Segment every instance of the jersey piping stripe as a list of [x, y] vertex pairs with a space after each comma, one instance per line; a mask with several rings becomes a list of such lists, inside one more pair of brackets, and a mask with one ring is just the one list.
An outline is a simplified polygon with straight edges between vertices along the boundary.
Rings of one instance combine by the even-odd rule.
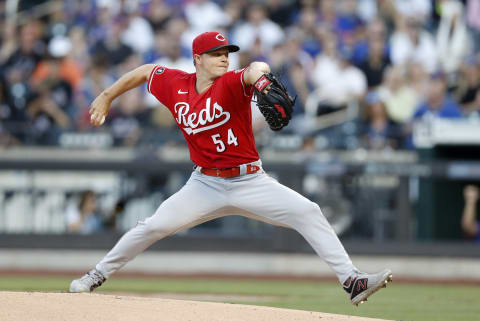
[[161, 67], [157, 65], [152, 71], [150, 75], [147, 89], [149, 93], [151, 93], [151, 89], [150, 91], [152, 80], [153, 80], [153, 76], [156, 70]]

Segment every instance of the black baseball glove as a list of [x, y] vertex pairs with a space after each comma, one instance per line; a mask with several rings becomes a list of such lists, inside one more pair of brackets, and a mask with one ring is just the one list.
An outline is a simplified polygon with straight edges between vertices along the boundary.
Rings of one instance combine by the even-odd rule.
[[270, 128], [275, 131], [279, 131], [289, 123], [295, 102], [295, 99], [292, 99], [283, 85], [271, 72], [260, 77], [254, 84], [255, 92], [257, 99], [257, 104], [259, 109], [263, 115]]

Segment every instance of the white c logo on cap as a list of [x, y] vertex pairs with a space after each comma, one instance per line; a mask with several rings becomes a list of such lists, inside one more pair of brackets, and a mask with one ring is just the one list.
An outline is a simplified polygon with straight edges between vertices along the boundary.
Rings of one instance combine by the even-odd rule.
[[224, 41], [226, 40], [224, 36], [223, 35], [219, 33], [219, 34], [216, 35], [215, 38], [220, 41]]

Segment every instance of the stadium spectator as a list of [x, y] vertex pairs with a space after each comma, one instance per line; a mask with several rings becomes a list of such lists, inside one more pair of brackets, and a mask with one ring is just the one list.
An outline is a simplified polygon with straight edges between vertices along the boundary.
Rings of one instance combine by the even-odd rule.
[[313, 67], [314, 62], [310, 55], [301, 48], [301, 40], [292, 33], [284, 43], [275, 47], [270, 54], [270, 65], [273, 73], [281, 75], [282, 80], [287, 88], [289, 93], [293, 96], [297, 96], [296, 107], [294, 111], [294, 115], [303, 114], [304, 110], [304, 106], [312, 87], [308, 80], [308, 74]]
[[82, 74], [86, 71], [88, 67], [91, 62], [91, 55], [89, 52], [89, 48], [86, 37], [85, 30], [82, 26], [74, 26], [69, 32], [69, 38], [71, 42], [71, 48], [70, 57], [81, 70]]
[[94, 22], [94, 17], [97, 12], [97, 3], [93, 1], [89, 0], [80, 0], [76, 1], [69, 1], [65, 3], [65, 14], [69, 21], [71, 25], [76, 26], [84, 27], [87, 25], [92, 25]]
[[357, 9], [358, 0], [345, 0], [338, 3], [338, 7], [337, 32], [342, 45], [352, 49], [359, 38], [363, 32], [364, 26], [365, 24], [359, 16]]
[[50, 7], [51, 13], [48, 17], [48, 23], [46, 26], [46, 36], [50, 39], [56, 37], [66, 37], [68, 32], [68, 27], [69, 23], [67, 19], [68, 19], [64, 9], [65, 5], [65, 1], [57, 0], [55, 1], [50, 1]]
[[87, 39], [87, 43], [92, 46], [99, 42], [107, 38], [110, 32], [109, 30], [114, 23], [115, 15], [112, 9], [106, 1], [99, 1], [92, 9], [92, 13], [91, 17], [86, 17], [88, 22], [83, 25], [86, 29]]
[[184, 8], [185, 16], [191, 28], [199, 34], [209, 30], [215, 30], [220, 27], [220, 28], [225, 27], [231, 24], [231, 17], [217, 4], [213, 1], [207, 0], [192, 0], [187, 3]]
[[437, 70], [438, 62], [438, 54], [433, 36], [426, 30], [421, 28], [423, 27], [418, 20], [414, 18], [399, 18], [395, 31], [390, 38], [391, 44], [391, 58], [393, 63], [397, 65], [401, 65], [405, 66], [407, 63], [414, 62], [423, 66], [429, 74]]
[[454, 81], [458, 68], [467, 56], [471, 54], [473, 48], [472, 47], [471, 40], [468, 34], [466, 23], [464, 19], [464, 9], [462, 3], [456, 0], [446, 0], [441, 5], [441, 19], [436, 36], [437, 50], [439, 57], [440, 67], [442, 71], [446, 73], [450, 80]]
[[96, 195], [93, 191], [87, 190], [81, 194], [78, 204], [73, 204], [67, 208], [65, 220], [66, 218], [67, 231], [71, 233], [88, 234], [102, 232], [102, 218], [97, 214]]
[[74, 91], [79, 88], [81, 80], [83, 77], [83, 73], [79, 65], [69, 56], [72, 49], [72, 44], [69, 38], [62, 36], [58, 36], [53, 38], [52, 38], [48, 44], [48, 54], [50, 58], [41, 61], [37, 66], [31, 78], [31, 83], [35, 86], [37, 86], [41, 83], [53, 78], [58, 77], [67, 82]]
[[372, 91], [366, 96], [367, 116], [365, 121], [361, 122], [360, 135], [363, 147], [367, 149], [379, 150], [388, 149], [398, 149], [402, 144], [401, 140], [402, 134], [401, 127], [389, 118], [387, 112], [384, 102], [378, 92]]
[[406, 124], [412, 117], [416, 108], [420, 102], [420, 97], [409, 82], [407, 81], [405, 71], [401, 67], [390, 66], [385, 71], [384, 81], [378, 89], [378, 92], [385, 105], [389, 118], [400, 124]]
[[[183, 6], [184, 15], [186, 20], [186, 28], [181, 37], [183, 48], [190, 48], [193, 39], [201, 33], [210, 30], [216, 30], [224, 34], [228, 34], [227, 29], [231, 27], [235, 23], [229, 13], [233, 13], [235, 16], [235, 9], [233, 10], [226, 11], [216, 3], [210, 0], [195, 0], [189, 1]], [[191, 51], [189, 50], [189, 57]]]
[[337, 4], [335, 0], [321, 0], [318, 5], [318, 9], [317, 18], [319, 26], [323, 29], [330, 30], [335, 31], [333, 32], [338, 32], [338, 23], [339, 17], [337, 8]]
[[379, 10], [378, 5], [376, 0], [358, 0], [357, 8], [358, 16], [364, 21], [368, 23], [370, 22], [379, 16]]
[[394, 0], [390, 0], [386, 1], [376, 1], [378, 8], [377, 6], [378, 14], [377, 12], [377, 17], [384, 21], [389, 31], [390, 34], [392, 32], [391, 31], [395, 29], [395, 25], [397, 20], [398, 20], [401, 15], [398, 12], [396, 8]]
[[73, 113], [73, 90], [70, 84], [61, 77], [60, 62], [57, 58], [50, 56], [47, 59], [49, 72], [48, 77], [34, 87], [27, 106], [27, 112], [30, 124], [29, 129], [28, 143], [43, 145], [56, 145], [61, 132], [71, 126], [69, 114]]
[[153, 47], [154, 41], [154, 32], [148, 20], [143, 17], [138, 7], [132, 9], [127, 15], [127, 19], [125, 28], [122, 32], [121, 37], [122, 42], [127, 45], [131, 47], [137, 53], [143, 54]]
[[323, 53], [316, 58], [314, 68], [311, 74], [311, 80], [315, 86], [315, 90], [310, 95], [306, 104], [306, 112], [311, 116], [316, 116], [346, 109], [350, 103], [356, 103], [365, 93], [367, 86], [365, 75], [357, 68], [352, 65], [350, 61], [350, 54], [346, 51], [338, 50], [338, 40], [335, 33], [329, 32], [324, 34], [322, 45], [324, 49]]
[[431, 75], [427, 85], [426, 95], [423, 102], [417, 107], [409, 123], [405, 124], [404, 129], [406, 138], [405, 141], [405, 147], [409, 149], [414, 148], [412, 132], [416, 124], [427, 123], [436, 118], [444, 118], [453, 119], [462, 117], [462, 113], [459, 105], [458, 104], [447, 91], [446, 75], [440, 72], [436, 72]]
[[268, 19], [266, 8], [260, 4], [256, 3], [251, 6], [247, 12], [247, 21], [235, 27], [232, 31], [232, 42], [237, 44], [244, 51], [250, 51], [256, 44], [259, 45], [263, 54], [268, 54], [274, 46], [278, 44], [284, 40], [284, 33], [280, 26]]
[[168, 46], [170, 45], [172, 40], [175, 39], [176, 45], [181, 46], [180, 42], [177, 42], [175, 38], [169, 37], [168, 33], [164, 30], [157, 30], [155, 33], [155, 39], [153, 47], [149, 50], [143, 55], [143, 61], [146, 63], [153, 63], [158, 60], [164, 57], [166, 51]]
[[194, 66], [191, 57], [186, 57], [182, 55], [182, 49], [179, 43], [172, 37], [167, 35], [165, 41], [166, 41], [166, 45], [164, 49], [164, 56], [156, 60], [154, 63], [160, 65], [169, 66], [169, 68], [179, 69], [190, 73], [195, 72]]
[[279, 25], [283, 28], [289, 26], [292, 22], [293, 13], [297, 10], [297, 7], [295, 1], [273, 0], [266, 0], [266, 4], [270, 19], [275, 23]]
[[145, 14], [145, 17], [148, 21], [152, 27], [156, 34], [160, 30], [165, 29], [168, 22], [175, 16], [175, 12], [173, 8], [167, 4], [165, 0], [153, 0], [149, 2], [144, 10]]
[[369, 37], [368, 44], [368, 53], [366, 59], [357, 66], [365, 74], [367, 81], [367, 85], [370, 91], [371, 90], [378, 86], [382, 84], [384, 72], [387, 66], [391, 64], [389, 57], [388, 57], [384, 39], [375, 37]]
[[463, 114], [469, 114], [476, 109], [476, 97], [477, 93], [480, 89], [480, 64], [476, 61], [476, 57], [472, 56], [466, 59], [465, 59], [464, 63], [460, 66], [459, 75], [456, 88], [454, 94], [455, 99], [460, 103], [462, 110]]
[[302, 45], [302, 49], [313, 57], [317, 56], [321, 52], [321, 47], [318, 35], [317, 27], [317, 14], [315, 8], [312, 6], [304, 6], [300, 11], [297, 19], [299, 21], [287, 29], [287, 33], [290, 35], [295, 35]]
[[477, 17], [480, 17], [480, 2], [477, 0], [467, 0], [466, 18], [469, 29], [472, 33], [475, 52], [480, 52], [480, 19]]
[[5, 120], [10, 123], [11, 131], [9, 132], [23, 142], [25, 141], [28, 129], [26, 125], [27, 116], [26, 112], [28, 103], [31, 98], [32, 93], [29, 81], [34, 70], [42, 59], [44, 53], [45, 45], [42, 39], [43, 35], [41, 22], [33, 19], [20, 28], [20, 33], [16, 49], [12, 51], [11, 55], [6, 59], [0, 69], [2, 77], [5, 99], [10, 109], [8, 119]]
[[225, 12], [230, 18], [230, 24], [224, 27], [228, 32], [229, 33], [234, 27], [240, 23], [241, 23], [242, 16], [244, 13], [246, 9], [247, 3], [246, 1], [227, 1], [223, 9]]
[[37, 20], [32, 20], [20, 28], [19, 42], [16, 49], [6, 60], [2, 69], [7, 69], [11, 70], [13, 69], [21, 74], [22, 80], [27, 80], [31, 75], [44, 55], [45, 49], [45, 44], [43, 40], [43, 32], [42, 23]]
[[[429, 75], [425, 69], [420, 63], [414, 62], [409, 62], [406, 67], [406, 80], [408, 84], [413, 88], [416, 93], [419, 100], [422, 100], [426, 98], [426, 94], [428, 90], [430, 79]], [[403, 69], [403, 66], [394, 66], [397, 68]]]
[[447, 92], [446, 76], [442, 73], [434, 73], [431, 77], [426, 101], [418, 106], [413, 116], [413, 119], [417, 120], [427, 116], [431, 116], [443, 118], [460, 118], [462, 115], [459, 105], [455, 102]]
[[167, 34], [177, 41], [181, 43], [183, 55], [187, 56], [191, 56], [191, 42], [194, 37], [199, 34], [194, 30], [189, 27], [188, 23], [183, 17], [179, 17], [174, 19], [171, 19], [167, 25]]
[[362, 63], [368, 59], [370, 48], [370, 43], [377, 41], [383, 41], [384, 55], [389, 58], [390, 50], [388, 40], [388, 36], [385, 22], [380, 18], [376, 18], [368, 23], [364, 37], [360, 38], [356, 43], [353, 49], [353, 59], [354, 63], [358, 65]]
[[103, 39], [97, 42], [92, 49], [93, 55], [103, 55], [109, 57], [109, 63], [114, 67], [124, 62], [128, 57], [134, 53], [133, 48], [122, 40], [122, 34], [125, 30], [127, 21], [124, 19], [117, 19], [110, 27], [108, 36]]
[[190, 50], [191, 43], [187, 45], [184, 43], [189, 36], [188, 24], [184, 19], [178, 18], [173, 18], [168, 21], [165, 29], [160, 30], [156, 30], [154, 47], [144, 55], [144, 62], [153, 62], [165, 56], [167, 50], [167, 47], [173, 44], [180, 46], [181, 54], [182, 57], [187, 57], [191, 58], [191, 48]]
[[464, 200], [465, 200], [463, 212], [462, 214], [461, 225], [464, 233], [468, 238], [473, 239], [478, 242], [480, 242], [480, 223], [477, 219], [477, 214], [478, 210], [477, 205], [479, 197], [479, 188], [474, 185], [468, 185], [463, 189], [464, 195]]
[[389, 0], [380, 2], [393, 2], [395, 10], [399, 15], [409, 18], [415, 18], [419, 23], [423, 25], [427, 23], [431, 13], [432, 9], [432, 4], [430, 0]]

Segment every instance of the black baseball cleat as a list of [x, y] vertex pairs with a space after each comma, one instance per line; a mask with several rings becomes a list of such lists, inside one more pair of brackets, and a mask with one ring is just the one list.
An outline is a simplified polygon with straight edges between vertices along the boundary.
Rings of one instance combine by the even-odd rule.
[[106, 280], [104, 276], [99, 270], [93, 269], [80, 278], [72, 281], [70, 285], [69, 292], [74, 293], [88, 292], [92, 292], [96, 288], [102, 285]]
[[345, 291], [349, 294], [351, 302], [356, 306], [366, 301], [367, 301], [368, 297], [380, 289], [385, 288], [388, 282], [392, 282], [393, 276], [391, 270], [387, 269], [375, 274], [368, 274], [359, 272], [351, 276], [344, 282], [343, 287]]

